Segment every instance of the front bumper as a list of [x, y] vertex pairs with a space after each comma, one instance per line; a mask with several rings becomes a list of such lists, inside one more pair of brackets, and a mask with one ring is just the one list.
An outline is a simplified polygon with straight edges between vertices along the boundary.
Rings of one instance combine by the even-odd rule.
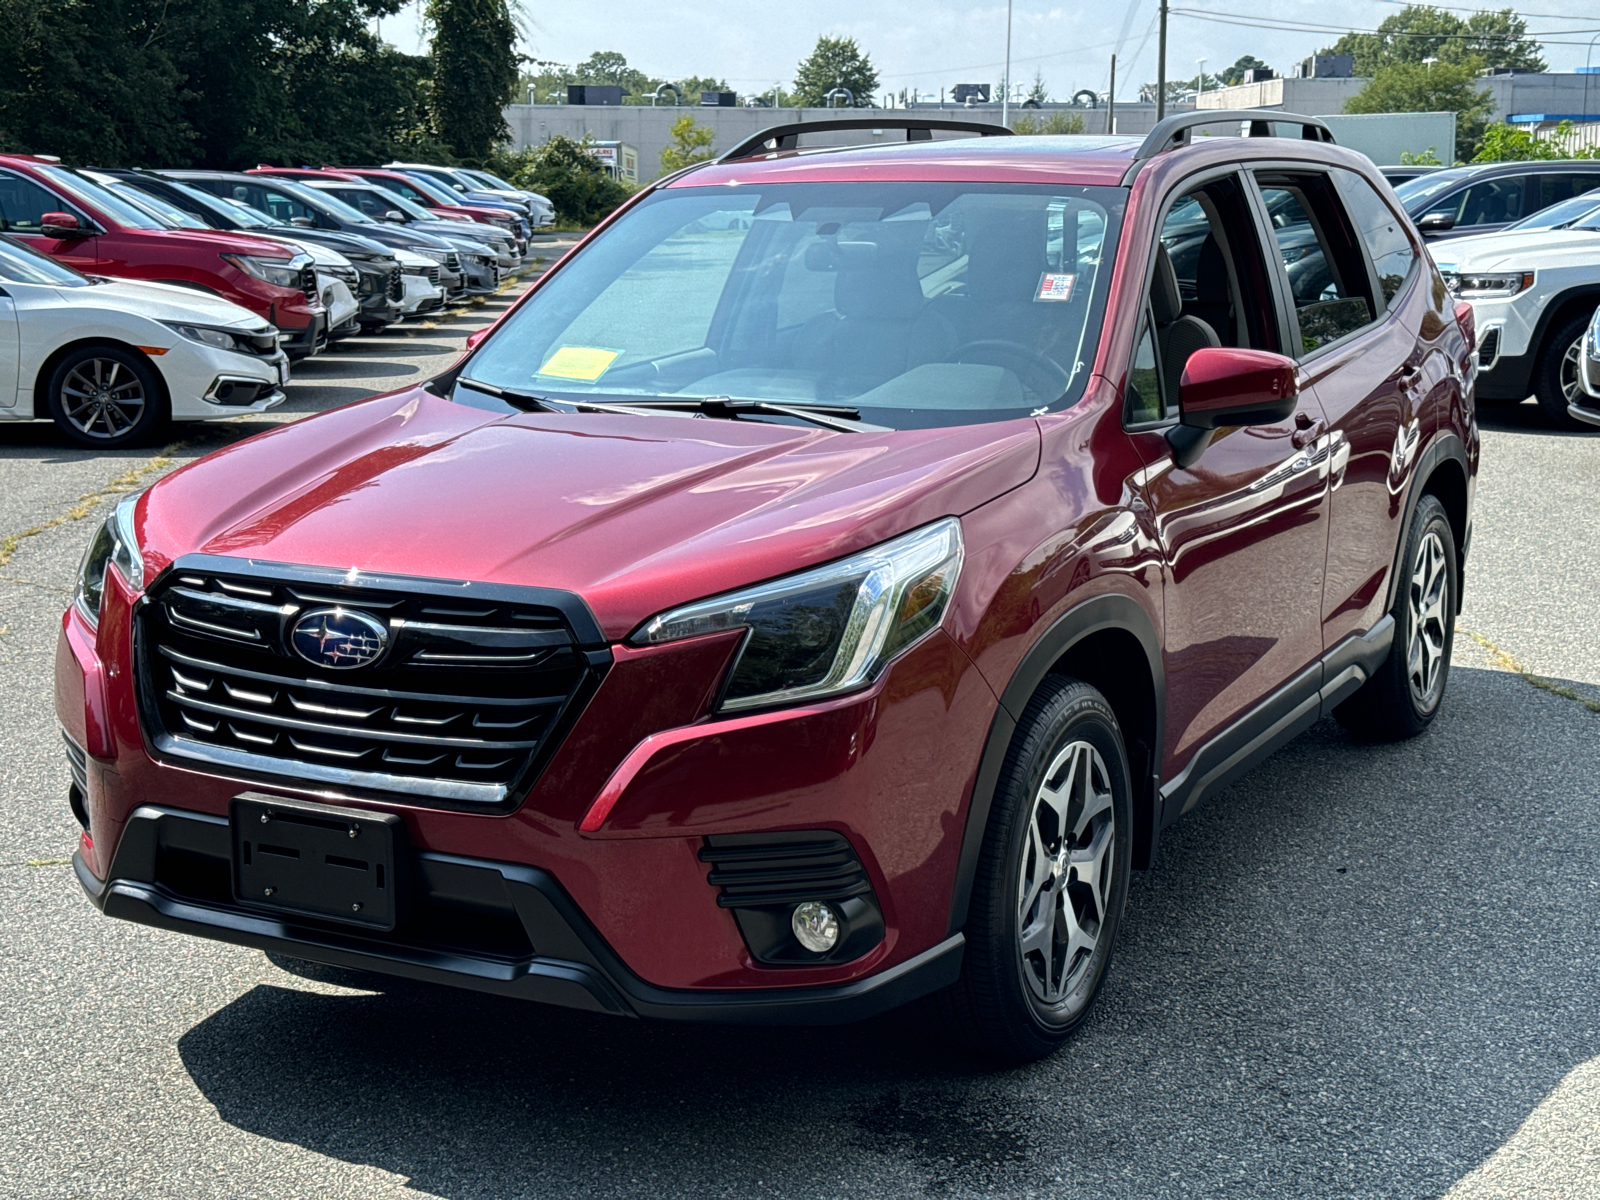
[[[708, 711], [707, 679], [719, 678], [734, 644], [721, 636], [646, 649], [612, 646], [612, 663], [531, 784], [510, 805], [474, 808], [174, 757], [152, 743], [157, 729], [140, 717], [133, 630], [139, 599], [112, 570], [98, 627], [73, 608], [64, 616], [56, 659], [56, 709], [63, 731], [82, 759], [83, 868], [92, 894], [111, 914], [321, 961], [542, 998], [547, 964], [587, 963], [607, 984], [578, 990], [623, 1000], [558, 999], [583, 1007], [711, 1020], [848, 1020], [948, 982], [959, 962], [949, 922], [968, 791], [998, 701], [969, 661], [942, 631], [909, 649], [867, 691], [792, 710], [718, 717]], [[232, 799], [247, 791], [393, 813], [404, 823], [406, 844], [433, 878], [421, 896], [454, 907], [452, 919], [400, 924], [394, 937], [252, 913], [231, 901], [227, 821]], [[763, 956], [742, 916], [774, 900], [727, 893], [707, 873], [729, 850], [797, 837], [788, 831], [819, 831], [847, 842], [882, 916], [877, 944], [849, 959], [804, 962]], [[548, 880], [570, 903], [568, 940], [517, 904], [515, 881]], [[456, 864], [481, 874], [439, 882]], [[814, 1015], [838, 1002], [838, 1016]]]
[[282, 349], [265, 356], [221, 349], [185, 340], [155, 360], [165, 382], [171, 405], [171, 416], [175, 421], [215, 419], [265, 411], [282, 403], [285, 397], [280, 388], [288, 381], [288, 358]]
[[425, 945], [388, 935], [284, 920], [233, 904], [228, 886], [232, 842], [227, 818], [145, 805], [131, 813], [106, 879], [96, 878], [81, 854], [73, 855], [74, 870], [89, 899], [108, 916], [334, 966], [366, 970], [601, 1013], [688, 1021], [769, 1024], [836, 1024], [868, 1018], [955, 982], [965, 942], [959, 933], [915, 957], [864, 979], [827, 987], [708, 992], [654, 987], [632, 973], [615, 955], [552, 875], [535, 867], [426, 852], [417, 855], [422, 907], [433, 938]]
[[309, 357], [321, 352], [326, 347], [328, 330], [325, 311], [317, 311], [307, 325], [298, 329], [280, 327], [280, 348], [292, 359]]
[[431, 283], [426, 276], [408, 273], [403, 276], [405, 290], [399, 305], [402, 315], [407, 317], [421, 315], [438, 309], [444, 304], [445, 292], [441, 286]]

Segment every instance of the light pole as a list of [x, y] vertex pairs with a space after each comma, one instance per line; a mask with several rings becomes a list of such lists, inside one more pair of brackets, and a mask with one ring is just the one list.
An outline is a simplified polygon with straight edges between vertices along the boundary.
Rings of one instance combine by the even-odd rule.
[[1007, 0], [1006, 43], [1002, 103], [1002, 125], [1009, 127], [1009, 75], [1011, 56], [1012, 34], [1012, 20], [1013, 0]]
[[1165, 110], [1167, 30], [1168, 16], [1168, 0], [1160, 0], [1159, 13], [1160, 20], [1158, 44], [1158, 74], [1157, 121], [1164, 119]]
[[1600, 40], [1600, 34], [1596, 34], [1590, 41], [1586, 55], [1584, 83], [1584, 97], [1583, 104], [1585, 117], [1590, 116], [1589, 109], [1589, 82], [1590, 78], [1589, 69], [1596, 40]]
[[1202, 57], [1196, 61], [1200, 69], [1199, 72], [1197, 94], [1203, 95], [1205, 88], [1205, 76], [1204, 67], [1207, 60]]

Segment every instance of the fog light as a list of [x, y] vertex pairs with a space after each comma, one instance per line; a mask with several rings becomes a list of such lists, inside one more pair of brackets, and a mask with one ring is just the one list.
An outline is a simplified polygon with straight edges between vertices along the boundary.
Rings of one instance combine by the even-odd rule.
[[832, 908], [822, 902], [808, 901], [796, 906], [791, 918], [791, 927], [796, 938], [807, 950], [817, 953], [824, 953], [832, 949], [838, 942], [840, 930], [838, 919]]

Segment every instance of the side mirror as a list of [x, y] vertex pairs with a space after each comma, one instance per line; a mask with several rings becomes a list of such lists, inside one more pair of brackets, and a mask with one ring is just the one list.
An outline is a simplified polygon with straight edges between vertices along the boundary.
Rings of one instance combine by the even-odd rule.
[[1180, 424], [1167, 432], [1178, 465], [1187, 467], [1197, 460], [1216, 429], [1233, 426], [1274, 424], [1291, 418], [1297, 407], [1298, 387], [1295, 361], [1281, 354], [1242, 348], [1208, 347], [1195, 351], [1187, 361], [1179, 386]]
[[75, 214], [57, 211], [44, 213], [41, 218], [41, 231], [44, 236], [59, 239], [75, 239], [93, 236], [95, 232], [81, 225], [78, 218]]
[[454, 190], [461, 193], [465, 193], [467, 189], [463, 184], [452, 184]]
[[313, 218], [304, 216], [292, 216], [289, 221], [291, 225], [302, 228], [315, 228], [316, 223]]
[[383, 220], [395, 223], [405, 223], [406, 219], [405, 214], [398, 210], [391, 209], [384, 212], [383, 216]]
[[1424, 215], [1418, 222], [1418, 228], [1425, 232], [1444, 232], [1452, 230], [1456, 223], [1454, 216], [1446, 212], [1432, 212]]
[[465, 342], [467, 350], [474, 349], [485, 339], [491, 330], [492, 326], [487, 326], [468, 335]]

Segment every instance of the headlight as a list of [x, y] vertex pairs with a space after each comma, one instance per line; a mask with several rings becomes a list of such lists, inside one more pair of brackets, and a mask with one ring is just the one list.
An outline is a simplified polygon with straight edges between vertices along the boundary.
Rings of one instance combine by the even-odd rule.
[[75, 602], [88, 620], [97, 625], [103, 598], [105, 575], [108, 566], [114, 566], [133, 589], [143, 590], [143, 564], [133, 529], [134, 508], [141, 492], [123, 498], [92, 539], [81, 564]]
[[207, 327], [177, 323], [165, 322], [168, 327], [186, 339], [214, 348], [237, 352], [245, 351], [233, 334], [223, 330]]
[[293, 259], [287, 260], [240, 254], [221, 254], [222, 258], [244, 272], [258, 279], [280, 287], [298, 289], [300, 285], [300, 268], [310, 259]]
[[446, 264], [452, 252], [448, 250], [427, 248], [418, 248], [415, 252], [441, 265]]
[[636, 645], [658, 644], [733, 629], [747, 630], [719, 706], [725, 712], [840, 694], [872, 682], [888, 661], [941, 622], [960, 571], [963, 549], [959, 521], [948, 519], [834, 563], [787, 578], [693, 604], [653, 617], [629, 639]]
[[1464, 299], [1509, 298], [1533, 286], [1535, 278], [1534, 272], [1510, 272], [1488, 273], [1460, 272], [1451, 280], [1447, 280], [1455, 294]]

